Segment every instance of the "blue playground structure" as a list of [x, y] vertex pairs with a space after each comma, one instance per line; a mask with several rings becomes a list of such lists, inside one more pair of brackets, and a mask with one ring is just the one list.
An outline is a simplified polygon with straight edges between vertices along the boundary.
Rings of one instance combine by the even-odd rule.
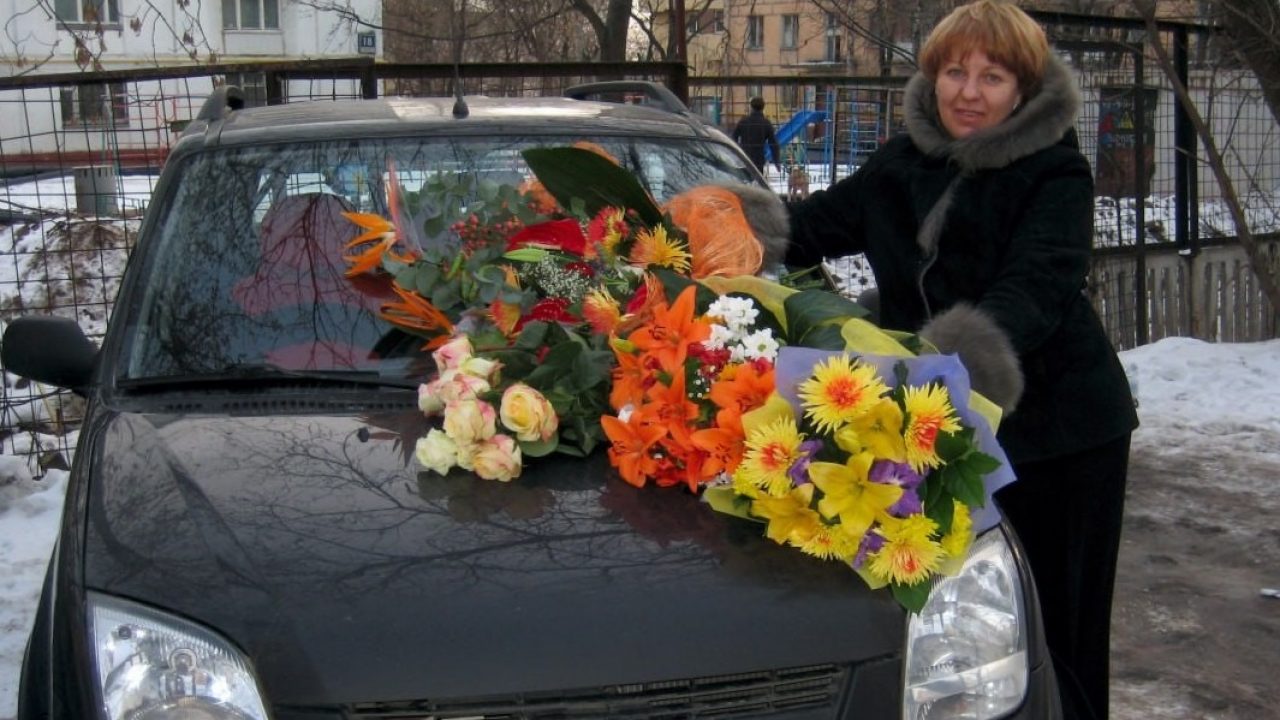
[[[825, 111], [811, 110], [800, 110], [776, 131], [775, 135], [780, 147], [787, 145], [795, 138], [809, 125], [826, 121], [827, 115]], [[773, 162], [771, 149], [766, 146], [765, 151], [766, 161]]]

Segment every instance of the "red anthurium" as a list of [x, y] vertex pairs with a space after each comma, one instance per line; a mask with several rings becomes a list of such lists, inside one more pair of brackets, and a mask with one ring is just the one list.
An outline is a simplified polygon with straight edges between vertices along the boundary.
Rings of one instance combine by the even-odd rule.
[[586, 238], [579, 223], [572, 219], [548, 221], [524, 228], [507, 239], [507, 251], [523, 247], [532, 247], [558, 250], [578, 256], [582, 256], [586, 246]]

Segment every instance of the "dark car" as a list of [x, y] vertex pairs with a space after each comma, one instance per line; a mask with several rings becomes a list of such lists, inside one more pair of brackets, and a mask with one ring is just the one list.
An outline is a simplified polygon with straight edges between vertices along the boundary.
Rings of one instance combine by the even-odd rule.
[[230, 109], [220, 100], [177, 142], [158, 182], [101, 349], [95, 348], [69, 319], [27, 317], [9, 324], [2, 346], [7, 370], [82, 393], [88, 401], [59, 535], [23, 664], [18, 715], [25, 718], [630, 718], [1050, 718], [1060, 711], [1029, 577], [1015, 539], [1000, 525], [978, 538], [962, 571], [939, 582], [921, 614], [909, 616], [886, 591], [871, 591], [848, 566], [807, 557], [763, 538], [762, 526], [718, 513], [683, 489], [634, 488], [620, 479], [603, 455], [541, 457], [511, 484], [418, 472], [411, 453], [427, 422], [416, 405], [424, 355], [376, 315], [388, 288], [344, 277], [343, 244], [359, 231], [343, 212], [387, 213], [391, 174], [404, 192], [438, 199], [410, 224], [425, 234], [447, 232], [472, 198], [528, 179], [521, 150], [590, 141], [620, 161], [660, 201], [693, 185], [719, 181], [762, 182], [745, 157], [725, 136], [677, 107], [658, 108], [578, 99], [470, 99], [459, 113], [453, 99], [381, 99]]

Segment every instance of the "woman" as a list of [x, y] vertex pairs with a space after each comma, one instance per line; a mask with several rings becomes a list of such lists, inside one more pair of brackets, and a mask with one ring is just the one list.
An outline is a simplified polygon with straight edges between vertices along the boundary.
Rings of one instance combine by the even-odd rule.
[[973, 386], [1006, 409], [998, 435], [1020, 479], [995, 497], [1024, 544], [1038, 589], [1067, 717], [1107, 717], [1110, 606], [1121, 525], [1130, 434], [1138, 423], [1125, 374], [1085, 293], [1092, 239], [1093, 178], [1072, 129], [1081, 101], [1068, 70], [1051, 54], [1042, 28], [1012, 4], [981, 0], [956, 9], [935, 28], [922, 50], [921, 70], [906, 88], [906, 134], [889, 141], [856, 174], [790, 207], [789, 265], [810, 265], [824, 258], [864, 252], [878, 280], [880, 323], [887, 328], [919, 332], [945, 352], [958, 353], [972, 374]]

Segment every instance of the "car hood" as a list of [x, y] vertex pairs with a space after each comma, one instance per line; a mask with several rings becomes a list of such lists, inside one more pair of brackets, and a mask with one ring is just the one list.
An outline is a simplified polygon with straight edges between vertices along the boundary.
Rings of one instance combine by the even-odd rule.
[[301, 704], [504, 694], [722, 674], [823, 663], [854, 663], [901, 653], [903, 613], [886, 593], [871, 593], [849, 568], [802, 555], [763, 539], [761, 525], [716, 513], [682, 488], [630, 487], [616, 476], [602, 451], [584, 459], [556, 456], [529, 460], [522, 476], [509, 484], [421, 471], [412, 458], [413, 445], [427, 427], [419, 412], [390, 412], [360, 415], [210, 415], [114, 413], [85, 430], [95, 466], [87, 495], [86, 586], [168, 609], [213, 627], [250, 654], [271, 702]]

